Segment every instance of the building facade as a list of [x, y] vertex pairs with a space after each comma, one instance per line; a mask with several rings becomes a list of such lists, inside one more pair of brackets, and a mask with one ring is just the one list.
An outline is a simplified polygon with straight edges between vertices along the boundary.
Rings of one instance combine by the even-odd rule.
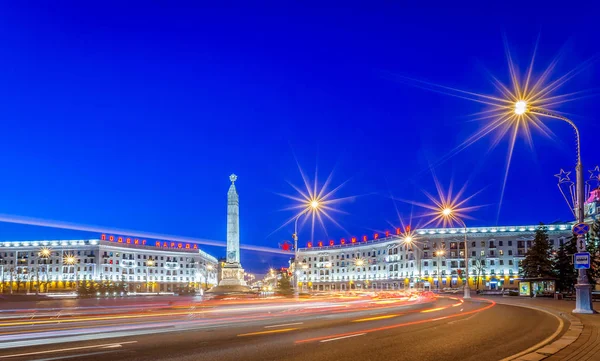
[[185, 288], [206, 289], [216, 284], [217, 259], [200, 250], [196, 244], [160, 241], [150, 241], [102, 235], [102, 239], [78, 240], [0, 242], [0, 288], [1, 293], [14, 292], [48, 292], [72, 289], [81, 281], [94, 281], [98, 283], [122, 283], [129, 292], [175, 292]]
[[[436, 289], [462, 287], [465, 281], [465, 268], [464, 245], [466, 232], [469, 268], [468, 283], [472, 289], [491, 289], [516, 288], [520, 262], [532, 245], [537, 226], [513, 226], [509, 227], [492, 227], [425, 229], [414, 231], [410, 242], [401, 236], [393, 236], [360, 242], [317, 247], [303, 248], [298, 249], [298, 264], [296, 272], [301, 291], [341, 291], [353, 289], [396, 289], [413, 288]], [[572, 236], [571, 224], [555, 224], [547, 226], [550, 242], [555, 250]]]

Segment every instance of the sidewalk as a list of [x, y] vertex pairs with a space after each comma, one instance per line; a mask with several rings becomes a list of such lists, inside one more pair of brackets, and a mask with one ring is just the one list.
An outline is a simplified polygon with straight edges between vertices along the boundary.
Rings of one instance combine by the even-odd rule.
[[[508, 297], [487, 297], [497, 303], [529, 306], [547, 310], [559, 315], [572, 324], [565, 323], [565, 328], [569, 329], [558, 339], [548, 345], [526, 355], [521, 356], [514, 360], [543, 360], [547, 361], [566, 360], [582, 361], [587, 360], [600, 361], [600, 314], [586, 315], [588, 314], [572, 314], [572, 311], [575, 307], [575, 301], [567, 301], [542, 298]], [[600, 303], [593, 303], [595, 310], [600, 312]]]

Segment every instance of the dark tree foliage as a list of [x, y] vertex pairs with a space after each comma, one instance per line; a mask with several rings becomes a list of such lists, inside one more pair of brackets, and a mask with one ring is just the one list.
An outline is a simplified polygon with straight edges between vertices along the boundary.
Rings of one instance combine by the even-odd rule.
[[557, 280], [556, 281], [557, 290], [561, 292], [573, 292], [577, 276], [577, 272], [574, 268], [573, 261], [573, 256], [576, 251], [576, 243], [577, 239], [574, 235], [571, 239], [560, 245], [554, 259], [554, 268]]
[[535, 278], [539, 277], [546, 278], [552, 278], [555, 276], [553, 268], [553, 260], [552, 249], [547, 232], [547, 228], [541, 223], [540, 226], [536, 229], [535, 236], [532, 247], [528, 251], [521, 263], [520, 272], [521, 276], [527, 278]]
[[277, 290], [276, 288], [277, 293], [284, 295], [289, 295], [293, 294], [293, 289], [290, 277], [287, 272], [283, 272], [277, 284]]

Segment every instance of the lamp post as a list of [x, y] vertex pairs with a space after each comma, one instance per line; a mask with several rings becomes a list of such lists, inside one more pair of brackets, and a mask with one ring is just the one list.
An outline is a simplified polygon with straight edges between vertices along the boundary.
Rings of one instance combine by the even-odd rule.
[[[303, 211], [296, 216], [294, 224], [294, 234], [292, 235], [294, 242], [294, 264], [293, 262], [294, 268], [293, 276], [294, 284], [294, 291], [297, 296], [299, 292], [298, 283], [298, 225], [298, 221], [300, 217], [306, 213], [306, 211]], [[308, 202], [307, 209], [311, 210], [314, 212], [318, 211], [320, 204], [319, 200], [313, 199]]]
[[205, 289], [208, 290], [208, 278], [210, 273], [213, 269], [214, 268], [212, 264], [209, 264], [205, 266]]
[[441, 280], [440, 270], [440, 266], [441, 260], [445, 253], [446, 252], [442, 249], [435, 251], [434, 254], [436, 256], [437, 260], [437, 279], [438, 277], [437, 287], [438, 291], [439, 291]]
[[467, 227], [464, 221], [456, 215], [454, 209], [450, 207], [445, 207], [442, 211], [442, 216], [447, 219], [450, 219], [459, 223], [463, 225], [464, 241], [464, 256], [465, 266], [466, 280], [463, 284], [463, 288], [464, 292], [463, 298], [470, 299], [470, 288], [468, 284], [469, 276], [468, 252], [467, 231]]
[[408, 235], [404, 237], [403, 241], [407, 246], [408, 244], [409, 250], [413, 251], [413, 246], [416, 251], [414, 251], [417, 256], [415, 258], [416, 261], [418, 266], [417, 269], [416, 285], [415, 288], [419, 289], [419, 283], [421, 279], [421, 261], [418, 256], [419, 256], [419, 252], [420, 250], [417, 244], [413, 242], [414, 240], [413, 235], [412, 237], [409, 233]]
[[67, 264], [68, 269], [71, 267], [73, 267], [73, 273], [76, 281], [76, 285], [78, 288], [79, 284], [79, 283], [77, 279], [77, 271], [75, 267], [75, 265], [77, 262], [77, 261], [76, 257], [72, 254], [69, 254], [65, 256], [63, 261], [66, 266]]
[[[155, 265], [155, 261], [153, 259], [149, 259], [146, 263], [146, 274], [147, 288], [147, 292], [153, 292], [153, 283], [150, 282], [149, 272], [151, 267], [152, 267]], [[149, 291], [150, 286], [152, 286], [152, 291]]]
[[[575, 133], [576, 147], [576, 187], [575, 210], [576, 219], [578, 223], [583, 223], [585, 216], [584, 212], [585, 190], [585, 186], [583, 178], [583, 169], [581, 159], [581, 153], [580, 134], [578, 129], [574, 122], [564, 116], [551, 112], [547, 110], [531, 106], [524, 100], [515, 101], [514, 113], [518, 116], [524, 116], [528, 113], [534, 114], [540, 116], [544, 116], [563, 121], [570, 125], [573, 129]], [[592, 304], [592, 296], [591, 292], [592, 288], [588, 281], [586, 269], [579, 269], [578, 272], [577, 284], [575, 285], [576, 291], [576, 307], [572, 313], [581, 313], [588, 314], [595, 313]], [[586, 252], [586, 243], [584, 235], [577, 235], [577, 248], [578, 252]]]

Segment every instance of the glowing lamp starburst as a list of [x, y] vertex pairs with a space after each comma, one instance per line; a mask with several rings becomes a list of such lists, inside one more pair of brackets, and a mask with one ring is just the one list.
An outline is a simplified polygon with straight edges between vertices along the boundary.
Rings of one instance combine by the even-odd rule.
[[[336, 221], [333, 216], [334, 213], [343, 214], [347, 213], [337, 208], [340, 202], [354, 200], [353, 196], [339, 198], [335, 197], [337, 193], [347, 181], [330, 190], [329, 189], [332, 181], [333, 173], [330, 173], [326, 180], [323, 184], [319, 184], [316, 171], [314, 182], [311, 182], [298, 164], [298, 166], [305, 188], [305, 190], [293, 184], [288, 182], [296, 192], [298, 194], [292, 195], [278, 193], [284, 197], [292, 200], [297, 203], [283, 210], [295, 210], [296, 214], [270, 234], [272, 234], [295, 221], [300, 220], [299, 228], [302, 228], [307, 221], [310, 221], [311, 227], [311, 240], [314, 240], [315, 225], [320, 225], [323, 230], [327, 233], [325, 221], [329, 221], [339, 228], [346, 232], [339, 222]], [[296, 233], [292, 237], [297, 238]]]
[[474, 219], [467, 214], [482, 207], [481, 205], [474, 205], [468, 206], [467, 203], [480, 192], [477, 192], [469, 196], [464, 196], [466, 184], [454, 195], [451, 183], [447, 191], [444, 190], [434, 174], [434, 181], [437, 191], [437, 197], [425, 191], [422, 191], [432, 203], [426, 203], [411, 201], [404, 201], [426, 209], [430, 211], [422, 215], [425, 217], [431, 217], [424, 227], [432, 223], [438, 226], [447, 227], [464, 226], [464, 219]]
[[516, 115], [523, 115], [527, 110], [527, 102], [522, 100], [521, 101], [517, 101], [515, 104], [515, 107], [514, 111]]
[[63, 261], [65, 265], [74, 265], [76, 262], [76, 257], [72, 254], [67, 254], [66, 256], [65, 254]]
[[[554, 72], [558, 65], [560, 57], [554, 58], [544, 70], [534, 72], [534, 66], [536, 58], [537, 43], [525, 72], [521, 74], [517, 71], [518, 67], [512, 56], [508, 45], [505, 40], [505, 50], [508, 66], [509, 82], [504, 82], [492, 75], [491, 81], [496, 90], [496, 94], [487, 94], [464, 90], [406, 77], [402, 79], [417, 87], [483, 104], [486, 108], [476, 113], [473, 120], [484, 122], [480, 128], [456, 147], [433, 164], [429, 168], [440, 165], [485, 137], [492, 135], [491, 149], [496, 147], [504, 137], [508, 138], [508, 151], [498, 209], [498, 216], [502, 205], [509, 170], [516, 142], [519, 137], [523, 137], [533, 150], [533, 129], [549, 138], [554, 138], [555, 134], [541, 119], [548, 117], [568, 122], [578, 133], [573, 122], [566, 118], [558, 109], [560, 105], [592, 95], [590, 90], [558, 93], [566, 83], [582, 72], [597, 60], [600, 55], [596, 55], [581, 63], [565, 73], [554, 76]], [[577, 160], [580, 161], [579, 148], [577, 154]]]
[[46, 258], [50, 257], [51, 253], [51, 249], [47, 247], [42, 247], [39, 252], [38, 254], [40, 258]]

